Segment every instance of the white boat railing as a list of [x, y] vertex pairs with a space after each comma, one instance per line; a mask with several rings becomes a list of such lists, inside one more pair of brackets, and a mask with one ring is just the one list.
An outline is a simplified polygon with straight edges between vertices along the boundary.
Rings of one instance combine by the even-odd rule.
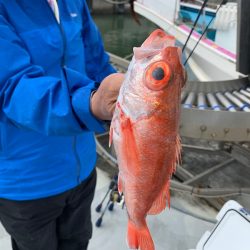
[[[241, 74], [236, 71], [236, 55], [222, 47], [219, 46], [210, 40], [208, 39], [202, 39], [197, 47], [193, 56], [192, 57], [201, 68], [200, 72], [205, 71], [204, 77], [197, 78], [202, 81], [223, 80], [236, 79], [242, 76]], [[180, 43], [184, 44], [189, 34], [191, 29], [185, 25], [182, 25], [170, 20], [167, 15], [162, 13], [168, 9], [167, 2], [158, 0], [153, 2], [149, 0], [137, 0], [134, 4], [134, 8], [137, 13], [143, 16], [157, 25], [168, 33], [176, 37], [176, 38]], [[200, 33], [194, 32], [188, 44], [186, 52], [187, 50], [188, 54], [195, 46], [200, 37]]]

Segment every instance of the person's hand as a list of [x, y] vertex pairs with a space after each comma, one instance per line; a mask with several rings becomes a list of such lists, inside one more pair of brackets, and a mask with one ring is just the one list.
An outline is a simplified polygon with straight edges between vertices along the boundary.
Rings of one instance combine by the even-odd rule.
[[116, 103], [116, 102], [122, 82], [124, 81], [124, 74], [120, 73], [115, 73], [108, 76], [101, 82], [100, 86], [97, 90], [93, 95], [90, 101], [91, 110], [94, 116], [99, 119], [102, 120], [111, 120], [112, 118]]

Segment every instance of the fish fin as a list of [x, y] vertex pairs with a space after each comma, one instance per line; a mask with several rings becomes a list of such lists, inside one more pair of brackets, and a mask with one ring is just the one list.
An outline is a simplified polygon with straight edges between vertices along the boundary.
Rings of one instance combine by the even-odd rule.
[[[176, 163], [179, 165], [181, 165], [181, 148], [182, 150], [181, 139], [179, 135], [178, 135], [176, 139]], [[173, 171], [174, 173], [176, 169], [176, 165], [175, 164]]]
[[149, 215], [155, 215], [160, 213], [166, 208], [167, 202], [167, 195], [165, 193], [161, 193], [154, 202], [152, 206], [148, 212]]
[[138, 249], [139, 247], [139, 245], [138, 232], [136, 228], [132, 223], [132, 222], [129, 221], [128, 223], [127, 240], [128, 247], [131, 249]]
[[137, 147], [134, 134], [132, 123], [129, 117], [126, 117], [125, 114], [122, 114], [121, 119], [121, 124], [122, 122], [121, 129], [122, 139], [124, 143], [122, 145], [122, 150], [124, 155], [125, 163], [124, 161], [125, 166], [130, 173], [137, 174], [139, 170], [139, 166], [138, 162], [139, 162], [137, 150]]
[[109, 136], [109, 147], [111, 147], [113, 139], [113, 127], [110, 127]]
[[118, 178], [118, 192], [121, 194], [123, 192], [122, 187], [122, 181], [120, 175]]
[[167, 34], [161, 29], [156, 29], [156, 30], [152, 32], [149, 36], [143, 43], [141, 46], [141, 48], [145, 48], [143, 49], [150, 47], [152, 50], [152, 47], [160, 49], [163, 49], [169, 47], [174, 47], [175, 45], [175, 41], [176, 41], [175, 37]]
[[168, 182], [164, 187], [162, 191], [156, 199], [152, 205], [152, 206], [148, 212], [149, 215], [153, 215], [161, 213], [166, 207], [168, 201], [169, 208], [170, 206], [170, 199], [169, 184], [169, 180]]
[[145, 227], [138, 229], [130, 220], [128, 223], [128, 230], [127, 239], [128, 247], [131, 249], [150, 250], [155, 250], [154, 243], [152, 239], [151, 235], [145, 221]]
[[171, 205], [170, 202], [170, 180], [169, 180], [166, 186], [167, 186], [166, 194], [168, 206], [169, 210]]

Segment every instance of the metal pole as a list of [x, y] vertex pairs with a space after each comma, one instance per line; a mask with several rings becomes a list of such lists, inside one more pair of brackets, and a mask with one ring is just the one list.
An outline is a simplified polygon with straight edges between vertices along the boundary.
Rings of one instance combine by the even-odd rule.
[[184, 182], [183, 183], [183, 184], [188, 185], [192, 184], [192, 185], [203, 178], [206, 177], [212, 173], [219, 170], [220, 169], [227, 166], [234, 161], [236, 160], [232, 158], [230, 159], [225, 161], [205, 171]]

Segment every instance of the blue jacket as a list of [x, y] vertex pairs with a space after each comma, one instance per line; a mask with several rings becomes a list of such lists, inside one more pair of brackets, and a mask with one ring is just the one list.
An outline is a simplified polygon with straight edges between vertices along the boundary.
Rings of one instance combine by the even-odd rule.
[[89, 13], [85, 0], [58, 0], [61, 22], [58, 24], [53, 13], [46, 0], [0, 0], [0, 198], [5, 198], [13, 200], [30, 200], [59, 194], [76, 186], [83, 180], [87, 178], [94, 168], [96, 159], [95, 145], [93, 133], [103, 131], [102, 123], [93, 117], [90, 110], [89, 100], [92, 90], [96, 88], [103, 78], [116, 71], [109, 63], [109, 57], [104, 51], [100, 35]]

